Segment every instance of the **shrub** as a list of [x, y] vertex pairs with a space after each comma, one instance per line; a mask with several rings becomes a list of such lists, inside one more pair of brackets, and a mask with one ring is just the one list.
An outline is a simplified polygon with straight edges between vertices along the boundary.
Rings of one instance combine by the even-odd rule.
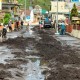
[[6, 13], [4, 17], [3, 25], [4, 23], [5, 25], [8, 24], [8, 23], [11, 18], [11, 14], [10, 13]]

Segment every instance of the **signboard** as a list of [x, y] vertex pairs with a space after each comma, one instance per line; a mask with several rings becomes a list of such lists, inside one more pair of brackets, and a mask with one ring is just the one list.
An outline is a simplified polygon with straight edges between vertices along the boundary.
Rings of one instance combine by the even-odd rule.
[[71, 0], [71, 2], [80, 2], [80, 0]]
[[0, 0], [0, 10], [2, 10], [2, 0]]

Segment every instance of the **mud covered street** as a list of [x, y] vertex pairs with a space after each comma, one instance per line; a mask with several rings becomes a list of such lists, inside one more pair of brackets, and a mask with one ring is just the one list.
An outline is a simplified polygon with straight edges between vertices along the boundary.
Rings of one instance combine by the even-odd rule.
[[0, 44], [0, 80], [80, 80], [80, 58], [77, 52], [76, 53], [76, 49], [72, 49], [71, 46], [65, 45], [61, 45], [63, 44], [59, 41], [57, 41], [55, 35], [54, 37], [54, 33], [53, 29], [45, 29], [39, 30], [38, 27], [33, 27], [35, 28], [30, 28], [22, 33], [21, 32], [21, 36], [15, 37], [17, 38], [9, 39], [1, 43]]

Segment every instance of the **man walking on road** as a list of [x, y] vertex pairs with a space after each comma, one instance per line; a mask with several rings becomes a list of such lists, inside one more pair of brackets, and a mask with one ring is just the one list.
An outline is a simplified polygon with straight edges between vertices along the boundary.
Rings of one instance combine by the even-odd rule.
[[61, 34], [60, 32], [61, 35], [65, 34], [65, 25], [64, 21], [62, 21], [61, 26]]
[[9, 31], [12, 32], [12, 21], [10, 20], [8, 24]]

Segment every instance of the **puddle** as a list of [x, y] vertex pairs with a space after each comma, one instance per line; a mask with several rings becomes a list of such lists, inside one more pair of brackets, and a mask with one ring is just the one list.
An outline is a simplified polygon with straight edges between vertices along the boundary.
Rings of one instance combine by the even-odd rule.
[[30, 29], [34, 28], [32, 27], [34, 26], [29, 26], [27, 30], [23, 35], [23, 37], [28, 37], [35, 38], [34, 31]]
[[22, 66], [25, 67], [24, 71], [25, 69], [24, 75], [25, 73], [24, 78], [24, 80], [44, 80], [45, 78], [46, 77], [42, 74], [42, 70], [40, 64], [40, 62], [41, 64], [40, 59], [36, 58], [31, 58], [30, 60], [30, 57], [26, 66]]
[[13, 35], [11, 35], [7, 37], [7, 39], [12, 38], [13, 39], [19, 37], [16, 35], [11, 36]]
[[7, 39], [12, 38], [13, 39], [19, 36], [20, 34], [17, 32], [13, 32], [10, 34], [11, 33], [7, 33]]
[[26, 57], [26, 58], [28, 61], [29, 62], [25, 65], [21, 65], [22, 68], [24, 73], [24, 77], [23, 75], [24, 80], [45, 80], [45, 74], [44, 76], [43, 71], [48, 70], [50, 69], [46, 66], [47, 62], [42, 60], [40, 57], [36, 56], [30, 56], [32, 55]]
[[27, 46], [25, 51], [28, 52], [33, 53], [31, 52], [35, 53], [39, 53], [38, 52], [34, 47], [35, 46], [31, 44], [30, 46], [29, 44], [28, 48]]
[[11, 59], [15, 56], [12, 54], [11, 55], [11, 51], [6, 47], [8, 46], [0, 46], [0, 63], [6, 64], [8, 62], [4, 61], [7, 59]]
[[29, 26], [29, 33], [32, 35], [34, 31], [30, 29], [34, 28], [32, 27], [34, 26]]
[[40, 57], [36, 56], [29, 55], [31, 56], [26, 56], [27, 59], [40, 59]]
[[32, 49], [28, 47], [26, 48], [26, 52], [28, 52], [32, 53], [30, 52], [34, 53], [38, 53], [39, 52], [35, 49]]

